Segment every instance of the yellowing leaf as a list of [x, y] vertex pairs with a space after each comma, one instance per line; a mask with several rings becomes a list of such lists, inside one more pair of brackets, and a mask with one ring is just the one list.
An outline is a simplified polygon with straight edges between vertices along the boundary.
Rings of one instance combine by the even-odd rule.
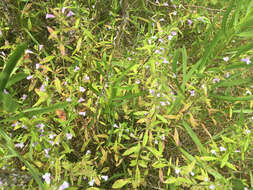
[[47, 39], [52, 39], [53, 38], [57, 40], [58, 40], [57, 34], [56, 33], [51, 27], [47, 26], [47, 29], [50, 34], [49, 38]]
[[62, 93], [62, 89], [61, 85], [60, 80], [56, 77], [54, 81], [56, 89], [57, 89], [58, 93], [62, 94], [60, 93]]
[[62, 56], [65, 56], [65, 48], [63, 44], [61, 43], [60, 42], [59, 49], [60, 51]]
[[174, 136], [173, 137], [177, 146], [179, 146], [179, 137], [177, 129], [175, 127]]
[[113, 189], [121, 188], [127, 184], [130, 183], [130, 180], [126, 179], [120, 179], [116, 181], [115, 181], [113, 185], [112, 186]]
[[42, 61], [39, 62], [42, 64], [49, 62], [56, 57], [54, 56], [49, 56], [45, 57]]
[[159, 22], [155, 23], [157, 24], [158, 31], [161, 32], [162, 30], [161, 26]]

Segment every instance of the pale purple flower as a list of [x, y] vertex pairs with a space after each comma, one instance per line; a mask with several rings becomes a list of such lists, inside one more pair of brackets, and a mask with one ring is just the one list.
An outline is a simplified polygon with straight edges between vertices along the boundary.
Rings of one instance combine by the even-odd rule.
[[44, 150], [45, 154], [45, 155], [48, 159], [49, 155], [49, 152], [50, 148], [48, 148]]
[[164, 133], [161, 137], [162, 140], [165, 140], [165, 136]]
[[215, 155], [216, 155], [216, 151], [215, 150], [211, 150], [211, 153]]
[[66, 7], [63, 7], [62, 9], [62, 13], [64, 13], [66, 9]]
[[204, 17], [199, 17], [198, 19], [203, 22], [205, 22], [203, 18]]
[[240, 150], [236, 150], [233, 152], [237, 153], [240, 153]]
[[72, 100], [69, 96], [66, 100], [67, 102], [71, 102]]
[[252, 61], [248, 58], [245, 58], [241, 59], [241, 61], [246, 63], [248, 66], [251, 62]]
[[53, 138], [57, 135], [53, 134], [50, 134], [49, 137], [51, 139], [55, 139]]
[[161, 96], [160, 93], [157, 93], [157, 97], [160, 97]]
[[160, 1], [156, 0], [156, 3], [159, 4], [159, 2]]
[[163, 63], [168, 64], [169, 63], [167, 59], [163, 57]]
[[136, 82], [136, 84], [140, 84], [140, 80], [137, 79]]
[[25, 54], [32, 54], [34, 53], [30, 50], [28, 48], [25, 52]]
[[160, 102], [161, 106], [165, 106], [167, 104], [165, 102], [161, 101]]
[[63, 190], [67, 188], [69, 188], [69, 183], [65, 181], [63, 183], [59, 188], [59, 190]]
[[228, 62], [229, 61], [229, 57], [227, 56], [222, 59], [226, 62]]
[[174, 11], [173, 14], [174, 15], [176, 16], [177, 15], [177, 11]]
[[66, 86], [68, 84], [65, 80], [64, 85]]
[[230, 77], [230, 73], [226, 73], [226, 78], [229, 78]]
[[155, 90], [151, 89], [149, 91], [150, 94], [154, 95], [154, 91]]
[[74, 72], [76, 72], [81, 69], [77, 66], [75, 66]]
[[213, 81], [213, 83], [216, 83], [220, 81], [220, 79], [216, 78], [214, 78]]
[[80, 92], [85, 92], [85, 90], [81, 85], [79, 89], [80, 89]]
[[162, 39], [157, 40], [162, 43], [165, 41]]
[[51, 174], [49, 173], [45, 173], [42, 177], [46, 182], [49, 186], [50, 183], [50, 178]]
[[2, 31], [0, 29], [0, 37], [2, 35]]
[[42, 92], [45, 92], [45, 85], [43, 83], [40, 88], [41, 93]]
[[177, 34], [177, 32], [173, 31], [171, 33], [172, 36], [176, 36]]
[[114, 128], [119, 128], [117, 124], [114, 124]]
[[40, 64], [37, 63], [36, 65], [36, 69], [39, 69], [40, 68]]
[[10, 126], [15, 127], [20, 124], [18, 121], [14, 123]]
[[193, 22], [191, 21], [193, 20], [187, 19], [188, 24], [191, 25], [192, 25]]
[[18, 143], [17, 144], [16, 142], [15, 147], [19, 148], [23, 148], [24, 147], [24, 143], [22, 142]]
[[158, 144], [158, 140], [155, 140], [154, 143], [157, 144]]
[[162, 5], [164, 6], [168, 6], [168, 3], [166, 2]]
[[93, 186], [95, 181], [93, 178], [90, 182], [89, 180], [89, 186]]
[[108, 180], [108, 176], [104, 175], [103, 175], [100, 177], [106, 181]]
[[221, 146], [219, 147], [221, 152], [226, 151], [226, 148]]
[[5, 89], [4, 88], [4, 93], [7, 94], [9, 94], [9, 92]]
[[155, 50], [155, 53], [160, 54], [161, 54], [161, 51], [159, 50]]
[[132, 60], [131, 57], [128, 57], [128, 60], [131, 61]]
[[172, 40], [173, 36], [171, 35], [169, 35], [168, 38], [169, 41]]
[[89, 76], [86, 75], [84, 79], [85, 81], [86, 79], [86, 81], [90, 79]]
[[72, 135], [71, 133], [66, 133], [66, 138], [69, 140], [71, 140], [73, 136]]
[[53, 18], [54, 18], [56, 17], [52, 14], [46, 14], [46, 19]]
[[25, 125], [20, 126], [25, 129], [27, 129], [27, 126]]
[[195, 91], [194, 90], [190, 90], [191, 97], [192, 96], [196, 95], [195, 94]]
[[79, 112], [79, 115], [86, 116], [86, 112]]
[[246, 129], [245, 132], [246, 134], [250, 134], [252, 132], [250, 130]]
[[32, 74], [31, 76], [30, 74], [29, 77], [28, 75], [26, 79], [29, 80], [33, 78]]
[[210, 185], [209, 188], [210, 190], [214, 190], [215, 189], [215, 185]]
[[67, 15], [67, 17], [74, 16], [75, 14], [70, 10]]
[[39, 45], [39, 51], [41, 51], [43, 47], [43, 45]]
[[78, 101], [80, 103], [84, 101], [85, 100], [81, 97]]
[[54, 141], [48, 140], [48, 142], [52, 145], [54, 145]]
[[194, 177], [195, 173], [191, 171], [190, 173], [192, 177], [193, 175]]

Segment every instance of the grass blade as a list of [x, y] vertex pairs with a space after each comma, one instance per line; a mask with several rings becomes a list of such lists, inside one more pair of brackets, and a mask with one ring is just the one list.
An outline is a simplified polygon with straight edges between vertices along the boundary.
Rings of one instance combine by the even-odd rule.
[[197, 136], [193, 131], [189, 125], [184, 121], [183, 120], [183, 125], [190, 136], [194, 142], [203, 154], [207, 155], [207, 151], [206, 150]]

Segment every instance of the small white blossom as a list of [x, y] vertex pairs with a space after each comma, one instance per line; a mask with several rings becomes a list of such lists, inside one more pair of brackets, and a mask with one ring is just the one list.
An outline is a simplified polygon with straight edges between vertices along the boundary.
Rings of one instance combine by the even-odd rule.
[[221, 146], [219, 147], [221, 152], [226, 151], [226, 148], [225, 148]]
[[66, 138], [69, 140], [73, 139], [72, 138], [72, 134], [70, 133], [66, 133]]
[[50, 183], [50, 178], [51, 174], [49, 173], [45, 173], [42, 177], [46, 182], [49, 186]]
[[211, 185], [210, 184], [209, 189], [214, 190], [215, 189], [215, 185]]
[[93, 186], [95, 181], [93, 178], [90, 182], [89, 180], [89, 186]]
[[80, 91], [81, 92], [85, 92], [85, 90], [81, 85], [79, 89]]
[[69, 188], [69, 183], [65, 181], [63, 183], [59, 188], [59, 190], [63, 190], [67, 188]]
[[217, 154], [215, 150], [211, 150], [211, 153], [215, 155]]
[[103, 175], [100, 177], [106, 181], [108, 180], [108, 176], [104, 175]]
[[177, 169], [175, 169], [175, 173], [178, 175], [181, 171], [179, 168]]
[[222, 59], [226, 62], [230, 61], [229, 60], [229, 56], [228, 58], [227, 56]]

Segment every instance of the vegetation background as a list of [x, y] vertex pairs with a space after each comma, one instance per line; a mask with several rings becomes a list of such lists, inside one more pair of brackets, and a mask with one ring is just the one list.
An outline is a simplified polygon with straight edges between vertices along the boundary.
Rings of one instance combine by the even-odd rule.
[[71, 190], [84, 189], [90, 190], [109, 189], [156, 189], [167, 190], [181, 189], [242, 190], [253, 189], [253, 144], [252, 128], [253, 120], [252, 69], [253, 41], [253, 0], [183, 0], [70, 0], [49, 0], [45, 1], [33, 0], [2, 0], [0, 4], [0, 126], [0, 189], [67, 189]]

